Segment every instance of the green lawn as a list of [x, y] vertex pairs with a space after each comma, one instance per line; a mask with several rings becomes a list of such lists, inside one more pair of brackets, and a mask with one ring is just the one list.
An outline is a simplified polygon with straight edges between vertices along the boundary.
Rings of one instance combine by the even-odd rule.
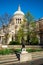
[[[7, 55], [16, 53], [20, 53], [21, 51], [21, 49], [4, 49], [0, 50], [0, 55]], [[25, 50], [30, 53], [31, 52], [36, 52], [39, 51], [37, 52], [43, 51], [42, 49], [33, 49], [29, 48]]]

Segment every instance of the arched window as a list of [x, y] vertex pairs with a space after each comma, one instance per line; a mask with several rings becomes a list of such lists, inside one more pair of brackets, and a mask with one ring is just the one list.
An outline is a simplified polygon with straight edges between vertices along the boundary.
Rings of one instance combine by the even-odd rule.
[[16, 19], [16, 23], [19, 24], [21, 24], [21, 19], [17, 18], [19, 19]]
[[18, 19], [18, 25], [19, 23], [19, 17]]
[[20, 20], [20, 25], [21, 23], [21, 18]]

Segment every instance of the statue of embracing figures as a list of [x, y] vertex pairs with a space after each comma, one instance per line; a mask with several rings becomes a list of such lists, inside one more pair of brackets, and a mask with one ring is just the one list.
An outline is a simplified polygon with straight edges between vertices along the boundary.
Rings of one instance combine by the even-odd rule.
[[22, 47], [22, 49], [25, 48], [25, 41], [23, 37], [22, 37], [21, 41]]

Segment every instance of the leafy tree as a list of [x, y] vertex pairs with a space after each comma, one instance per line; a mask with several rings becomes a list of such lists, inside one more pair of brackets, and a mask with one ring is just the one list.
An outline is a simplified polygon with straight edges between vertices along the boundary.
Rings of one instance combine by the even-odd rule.
[[20, 28], [17, 34], [17, 41], [21, 43], [21, 40], [23, 36], [24, 38], [24, 33], [23, 28]]
[[28, 30], [27, 35], [27, 41], [29, 44], [30, 36], [30, 32], [31, 34], [30, 29], [30, 23], [34, 21], [34, 17], [32, 16], [30, 12], [27, 12], [27, 14], [25, 16], [27, 24], [27, 32]]
[[34, 45], [38, 44], [38, 41], [36, 29], [36, 23], [35, 22], [31, 22], [30, 25], [30, 32], [29, 30], [30, 34], [30, 43]]
[[36, 24], [34, 20], [34, 18], [29, 11], [28, 13], [27, 11], [27, 15], [26, 13], [25, 17], [27, 20], [26, 19], [27, 23], [27, 41], [29, 45], [31, 41], [34, 45], [36, 43], [37, 45], [38, 41], [36, 30]]
[[31, 37], [30, 41], [31, 45], [37, 45], [38, 44], [38, 40], [37, 35], [36, 36], [34, 32], [33, 35]]
[[32, 22], [34, 19], [34, 18], [30, 12], [27, 12], [25, 16], [25, 18], [26, 18], [28, 23]]

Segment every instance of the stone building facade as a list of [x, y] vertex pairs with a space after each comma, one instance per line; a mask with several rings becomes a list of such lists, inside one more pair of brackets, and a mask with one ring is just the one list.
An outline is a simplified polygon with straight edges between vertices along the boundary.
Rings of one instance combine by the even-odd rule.
[[[4, 30], [3, 27], [0, 31], [1, 32], [0, 35], [0, 41], [2, 42], [5, 35], [8, 34], [6, 35], [10, 34], [9, 35], [8, 39], [9, 37], [8, 42], [6, 39], [8, 45], [9, 43], [12, 39], [12, 35], [14, 40], [15, 40], [15, 34], [17, 34], [17, 32], [19, 29], [23, 21], [24, 15], [24, 14], [21, 10], [20, 6], [19, 5], [18, 9], [13, 15], [8, 25], [4, 27]], [[3, 33], [3, 31], [4, 31], [4, 32]], [[3, 36], [3, 34], [4, 34], [4, 35]]]
[[[5, 44], [9, 44], [10, 41], [12, 40], [12, 37], [15, 40], [15, 35], [17, 34], [17, 32], [19, 29], [22, 23], [23, 23], [24, 13], [21, 10], [20, 6], [18, 7], [18, 10], [13, 15], [13, 17], [11, 19], [8, 25], [4, 27], [4, 30], [3, 27], [0, 29], [0, 44], [4, 44], [5, 43]], [[37, 36], [39, 40], [39, 44], [43, 44], [43, 18], [37, 21], [36, 21], [36, 32], [37, 32]], [[6, 36], [6, 39], [5, 39], [5, 36]], [[3, 41], [3, 40], [6, 40], [6, 41]], [[8, 40], [6, 40], [8, 38]], [[7, 36], [6, 35], [7, 34]], [[5, 43], [6, 42], [6, 43]]]
[[43, 45], [43, 18], [40, 19], [36, 21], [36, 26], [37, 32], [39, 39], [41, 45]]

